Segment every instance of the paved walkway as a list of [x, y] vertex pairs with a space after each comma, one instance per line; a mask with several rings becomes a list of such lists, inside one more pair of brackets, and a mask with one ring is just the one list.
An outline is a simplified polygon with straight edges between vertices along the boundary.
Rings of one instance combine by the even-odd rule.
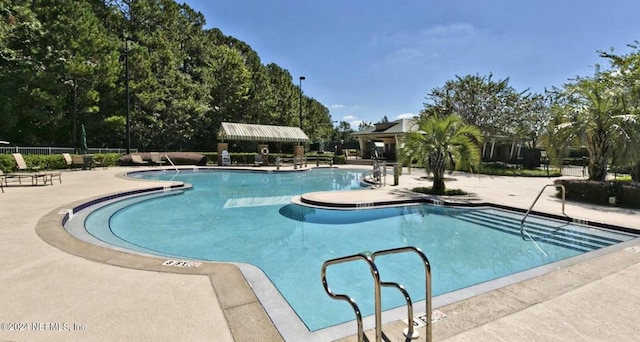
[[[448, 317], [433, 324], [433, 341], [640, 341], [640, 333], [636, 326], [640, 320], [640, 242], [635, 241], [624, 249], [610, 253], [528, 280], [448, 305], [436, 307]], [[447, 188], [463, 190], [471, 194], [467, 200], [500, 204], [527, 210], [545, 184], [552, 184], [554, 179], [546, 178], [519, 178], [455, 173], [446, 184]], [[613, 224], [640, 230], [640, 211], [567, 202], [565, 208], [566, 215], [576, 219]], [[353, 194], [344, 194], [332, 200], [338, 202], [359, 202], [365, 203], [394, 199], [401, 200], [416, 195], [407, 193], [406, 189], [416, 186], [431, 186], [424, 178], [424, 172], [414, 170], [410, 176], [405, 170], [398, 187], [386, 187], [360, 198]], [[562, 201], [556, 198], [554, 188], [545, 190], [533, 210], [562, 215]], [[391, 331], [392, 340], [402, 340], [403, 323], [395, 322], [384, 327], [385, 332]], [[331, 198], [328, 193], [307, 194], [313, 200], [323, 201]], [[356, 341], [353, 335], [340, 341]], [[419, 330], [422, 342], [424, 335], [424, 328]], [[375, 335], [370, 330], [367, 335], [371, 338]]]
[[[278, 340], [271, 330], [267, 336], [247, 336], [238, 333], [231, 308], [239, 308], [238, 316], [247, 308], [233, 302], [242, 295], [221, 291], [214, 285], [227, 280], [224, 276], [189, 275], [118, 267], [113, 260], [97, 262], [62, 251], [43, 241], [34, 230], [44, 216], [58, 215], [59, 210], [101, 195], [153, 186], [161, 183], [122, 179], [115, 175], [133, 169], [114, 167], [104, 170], [62, 172], [62, 184], [42, 186], [8, 186], [0, 196], [0, 305], [0, 341], [102, 341], [125, 340], [148, 341], [227, 341]], [[525, 282], [441, 308], [449, 317], [434, 325], [434, 340], [472, 341], [638, 341], [640, 334], [635, 330], [640, 314], [640, 256], [640, 246], [622, 250]], [[548, 179], [495, 177], [454, 174], [447, 188], [459, 188], [472, 193], [471, 199], [527, 208]], [[605, 222], [640, 229], [640, 211], [567, 203], [566, 212], [571, 217]], [[400, 178], [400, 186], [347, 194], [351, 196], [365, 195], [369, 202], [373, 197], [384, 199], [405, 198], [409, 195], [406, 189], [419, 185], [427, 185], [422, 172], [414, 169]], [[559, 214], [561, 204], [548, 189], [534, 209]], [[364, 201], [358, 197], [348, 197], [341, 194], [325, 199], [329, 201]], [[254, 315], [244, 314], [244, 318], [250, 321]]]
[[56, 181], [52, 186], [18, 186], [11, 183], [0, 196], [0, 324], [0, 341], [233, 341], [208, 277], [143, 271], [112, 266], [78, 257], [59, 250], [40, 239], [34, 228], [42, 217], [63, 205], [105, 194], [147, 187], [160, 183], [123, 180], [115, 177], [124, 168], [111, 168], [104, 170], [62, 172], [62, 185]]

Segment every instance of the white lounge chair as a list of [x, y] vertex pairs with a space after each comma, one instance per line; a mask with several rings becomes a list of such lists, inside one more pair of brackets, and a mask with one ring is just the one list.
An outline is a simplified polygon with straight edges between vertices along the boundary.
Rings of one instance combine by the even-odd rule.
[[134, 165], [147, 165], [150, 163], [147, 161], [143, 160], [141, 156], [136, 154], [132, 154], [131, 157], [131, 159]]
[[151, 163], [161, 166], [165, 163], [166, 163], [163, 159], [162, 161], [162, 157], [159, 152], [150, 152], [150, 155]]
[[227, 150], [223, 150], [221, 153], [221, 163], [223, 166], [227, 165], [231, 165], [231, 159], [228, 151]]
[[72, 156], [68, 153], [62, 153], [63, 158], [64, 158], [68, 168], [70, 169], [77, 168], [84, 168], [85, 163], [84, 158], [82, 155], [74, 155]]
[[[11, 153], [16, 163], [16, 167], [18, 172], [6, 175], [6, 177], [17, 178], [21, 185], [21, 178], [31, 178], [32, 185], [38, 185], [38, 180], [42, 179], [44, 183], [45, 185], [49, 179], [50, 180], [53, 185], [52, 179], [54, 175], [58, 177], [61, 183], [60, 173], [50, 173], [40, 172], [40, 167], [29, 167], [26, 163], [21, 153]], [[35, 172], [28, 172], [33, 171]]]
[[263, 164], [263, 158], [261, 154], [257, 154], [255, 157], [254, 162], [254, 166], [259, 166]]

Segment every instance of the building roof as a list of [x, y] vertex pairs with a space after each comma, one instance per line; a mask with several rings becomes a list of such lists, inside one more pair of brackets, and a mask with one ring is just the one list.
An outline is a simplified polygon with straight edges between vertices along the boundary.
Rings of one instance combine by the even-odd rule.
[[400, 119], [395, 121], [386, 123], [380, 123], [376, 124], [372, 127], [368, 128], [364, 130], [352, 133], [352, 135], [392, 135], [403, 134], [417, 131], [415, 120], [411, 119]]
[[264, 142], [290, 142], [294, 143], [301, 142], [307, 142], [309, 139], [307, 135], [298, 127], [281, 126], [250, 124], [234, 123], [223, 122], [218, 133], [219, 140], [242, 140]]

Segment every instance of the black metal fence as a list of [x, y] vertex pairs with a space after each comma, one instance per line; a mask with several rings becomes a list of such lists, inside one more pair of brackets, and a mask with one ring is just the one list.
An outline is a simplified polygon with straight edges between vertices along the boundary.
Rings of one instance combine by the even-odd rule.
[[[16, 153], [27, 154], [51, 155], [65, 153], [75, 154], [77, 150], [73, 148], [61, 147], [31, 147], [9, 146], [0, 146], [0, 154]], [[126, 149], [120, 148], [87, 148], [89, 149], [85, 152], [89, 154], [104, 153], [115, 153], [122, 154], [126, 153]], [[139, 151], [136, 149], [131, 149], [131, 152], [137, 153]]]
[[588, 173], [588, 169], [586, 166], [568, 165], [564, 165], [562, 169], [562, 175], [564, 176], [568, 176], [579, 177], [588, 178], [589, 174]]

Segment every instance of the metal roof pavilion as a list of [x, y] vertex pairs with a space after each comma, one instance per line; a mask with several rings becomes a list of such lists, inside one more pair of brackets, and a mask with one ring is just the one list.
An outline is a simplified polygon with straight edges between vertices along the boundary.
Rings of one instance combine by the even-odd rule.
[[298, 127], [266, 125], [250, 124], [234, 123], [222, 122], [218, 135], [219, 139], [223, 140], [240, 140], [266, 142], [282, 142], [301, 143], [309, 141], [308, 136]]

